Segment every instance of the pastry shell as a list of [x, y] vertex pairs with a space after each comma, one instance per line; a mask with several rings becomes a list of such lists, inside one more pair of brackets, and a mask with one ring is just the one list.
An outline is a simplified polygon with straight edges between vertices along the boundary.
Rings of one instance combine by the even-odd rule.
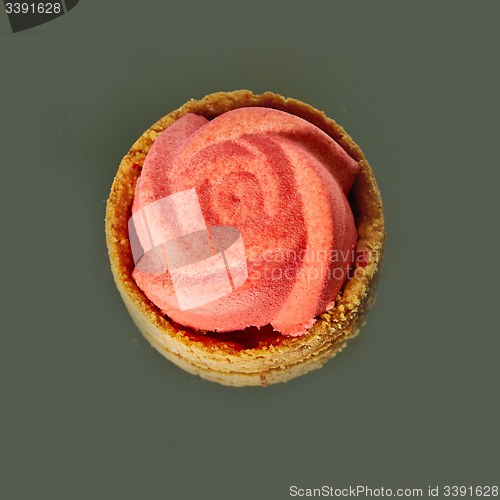
[[[269, 92], [257, 96], [246, 90], [230, 92], [220, 92], [208, 95], [199, 101], [191, 100], [161, 119], [142, 134], [122, 160], [113, 183], [106, 210], [106, 238], [112, 273], [119, 292], [134, 322], [147, 340], [163, 355], [182, 369], [208, 380], [231, 386], [262, 386], [287, 381], [318, 368], [345, 347], [347, 340], [357, 335], [374, 300], [381, 268], [386, 237], [381, 196], [372, 171], [361, 150], [338, 124], [308, 104]], [[330, 136], [352, 157], [359, 162], [361, 169], [349, 196], [359, 237], [357, 248], [358, 255], [365, 255], [364, 260], [357, 260], [351, 276], [343, 285], [334, 308], [320, 315], [307, 334], [299, 337], [287, 337], [267, 328], [225, 333], [195, 331], [172, 322], [144, 294], [132, 278], [134, 263], [128, 238], [128, 227], [135, 186], [145, 158], [156, 137], [172, 123], [186, 113], [195, 113], [211, 119], [227, 111], [246, 106], [258, 106], [278, 109], [300, 117], [315, 125]]]

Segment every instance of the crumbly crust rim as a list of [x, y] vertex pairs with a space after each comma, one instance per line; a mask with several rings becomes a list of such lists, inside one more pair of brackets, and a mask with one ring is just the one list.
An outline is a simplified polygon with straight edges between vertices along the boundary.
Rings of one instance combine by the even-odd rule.
[[[368, 311], [373, 303], [382, 261], [386, 237], [381, 196], [372, 171], [361, 150], [340, 126], [310, 105], [269, 92], [257, 96], [247, 90], [220, 92], [208, 95], [199, 101], [192, 100], [165, 116], [143, 133], [123, 159], [113, 183], [106, 210], [106, 237], [112, 272], [118, 289], [133, 320], [148, 341], [163, 355], [185, 370], [209, 380], [231, 386], [264, 385], [286, 381], [320, 367], [345, 346], [347, 340], [357, 335]], [[335, 307], [318, 318], [307, 334], [299, 337], [285, 337], [276, 332], [263, 332], [249, 336], [225, 334], [213, 332], [197, 332], [174, 323], [160, 311], [143, 293], [132, 278], [134, 264], [129, 243], [127, 223], [130, 216], [135, 186], [145, 158], [156, 137], [172, 123], [186, 113], [195, 113], [211, 119], [229, 110], [249, 106], [259, 106], [282, 110], [300, 117], [315, 125], [329, 135], [352, 157], [359, 162], [361, 169], [349, 196], [359, 236], [357, 250], [368, 256], [368, 262], [355, 264], [363, 270], [347, 280], [337, 298]]]

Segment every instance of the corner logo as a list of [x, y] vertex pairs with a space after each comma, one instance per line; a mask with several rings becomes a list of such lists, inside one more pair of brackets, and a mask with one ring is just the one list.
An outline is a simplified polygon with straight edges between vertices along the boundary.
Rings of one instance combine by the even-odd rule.
[[64, 0], [42, 1], [38, 0], [23, 2], [4, 0], [5, 10], [7, 14], [13, 33], [23, 31], [35, 27], [53, 20], [63, 15], [71, 10], [78, 4], [79, 0]]
[[230, 294], [244, 284], [248, 277], [248, 271], [245, 250], [240, 231], [236, 227], [226, 226], [207, 226], [195, 189], [188, 189], [163, 198], [147, 205], [135, 212], [128, 222], [129, 236], [134, 263], [140, 272], [160, 274], [168, 269], [181, 311], [203, 305]]

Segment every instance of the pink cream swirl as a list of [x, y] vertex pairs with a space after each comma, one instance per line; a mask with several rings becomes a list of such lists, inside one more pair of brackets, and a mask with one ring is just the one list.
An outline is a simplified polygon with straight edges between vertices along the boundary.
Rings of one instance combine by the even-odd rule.
[[149, 299], [174, 321], [191, 328], [215, 331], [235, 331], [251, 326], [261, 327], [269, 323], [282, 334], [295, 336], [304, 334], [320, 313], [331, 308], [353, 262], [357, 234], [347, 196], [359, 170], [359, 165], [331, 138], [312, 124], [291, 114], [268, 108], [249, 107], [227, 112], [210, 121], [198, 115], [186, 114], [159, 135], [148, 153], [136, 190], [132, 211], [136, 212], [152, 203], [180, 192], [195, 190], [207, 227], [230, 226], [239, 230], [246, 254], [248, 279], [230, 294], [203, 305], [186, 310], [180, 309], [169, 270], [152, 274], [134, 268], [133, 277]]

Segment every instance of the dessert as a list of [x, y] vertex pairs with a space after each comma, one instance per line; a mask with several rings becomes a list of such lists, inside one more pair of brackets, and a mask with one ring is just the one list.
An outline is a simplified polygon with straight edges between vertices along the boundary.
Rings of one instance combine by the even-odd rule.
[[212, 94], [199, 101], [190, 101], [158, 122], [141, 136], [121, 163], [107, 204], [106, 235], [114, 280], [133, 319], [148, 341], [170, 360], [191, 373], [227, 385], [264, 385], [288, 380], [323, 365], [357, 333], [373, 300], [382, 258], [385, 236], [381, 199], [373, 174], [361, 151], [340, 126], [309, 105], [268, 92], [260, 96], [244, 91]]

